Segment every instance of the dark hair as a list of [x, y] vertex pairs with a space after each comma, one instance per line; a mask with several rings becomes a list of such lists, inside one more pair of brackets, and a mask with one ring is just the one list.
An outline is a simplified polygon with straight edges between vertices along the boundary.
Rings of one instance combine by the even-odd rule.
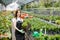
[[[20, 11], [21, 14], [21, 11], [19, 10], [18, 9], [15, 13], [15, 17], [17, 18], [17, 15], [18, 11]], [[20, 16], [21, 16], [21, 15], [20, 14]]]

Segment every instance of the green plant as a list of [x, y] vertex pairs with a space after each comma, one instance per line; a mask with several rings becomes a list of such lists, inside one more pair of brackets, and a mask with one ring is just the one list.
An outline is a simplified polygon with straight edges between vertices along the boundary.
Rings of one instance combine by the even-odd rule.
[[29, 22], [31, 21], [29, 20], [31, 19], [27, 18], [25, 19], [24, 20], [24, 21], [22, 25], [23, 28], [26, 28], [27, 27]]
[[12, 17], [11, 12], [7, 11], [6, 13], [6, 11], [2, 11], [0, 14], [0, 30], [1, 34], [3, 34], [10, 31], [11, 23], [11, 19]]
[[54, 3], [54, 7], [60, 7], [60, 3], [59, 5], [60, 1], [58, 2], [56, 2]]
[[40, 18], [34, 17], [31, 19], [25, 19], [25, 23], [24, 21], [23, 26], [25, 26], [26, 27], [28, 23], [31, 24], [31, 30], [40, 30], [42, 28], [46, 28], [47, 30], [51, 30], [52, 29], [53, 30], [57, 28], [58, 28], [58, 27], [52, 24], [49, 24], [40, 20]]
[[58, 35], [48, 35], [42, 36], [38, 38], [34, 38], [37, 40], [60, 40], [60, 35], [56, 34]]
[[60, 25], [60, 20], [56, 20], [55, 23]]

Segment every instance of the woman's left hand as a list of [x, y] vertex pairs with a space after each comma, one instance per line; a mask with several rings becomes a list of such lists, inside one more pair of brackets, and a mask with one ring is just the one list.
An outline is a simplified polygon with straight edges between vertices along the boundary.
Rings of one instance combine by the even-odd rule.
[[25, 30], [24, 32], [22, 28], [20, 31], [19, 29], [19, 32], [24, 33], [25, 33]]

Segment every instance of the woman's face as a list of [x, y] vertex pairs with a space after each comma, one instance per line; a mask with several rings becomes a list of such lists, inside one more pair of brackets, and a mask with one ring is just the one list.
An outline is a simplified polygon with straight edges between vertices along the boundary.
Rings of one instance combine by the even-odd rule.
[[19, 12], [18, 10], [17, 16], [20, 16], [21, 14], [20, 10]]

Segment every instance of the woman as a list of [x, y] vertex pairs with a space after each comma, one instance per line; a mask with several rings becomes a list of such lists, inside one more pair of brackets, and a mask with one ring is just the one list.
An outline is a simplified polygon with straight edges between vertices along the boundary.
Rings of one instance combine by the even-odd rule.
[[12, 20], [13, 27], [15, 28], [15, 34], [16, 40], [25, 40], [25, 33], [22, 28], [23, 19], [19, 17], [21, 16], [21, 11], [17, 10], [15, 14], [15, 16]]

